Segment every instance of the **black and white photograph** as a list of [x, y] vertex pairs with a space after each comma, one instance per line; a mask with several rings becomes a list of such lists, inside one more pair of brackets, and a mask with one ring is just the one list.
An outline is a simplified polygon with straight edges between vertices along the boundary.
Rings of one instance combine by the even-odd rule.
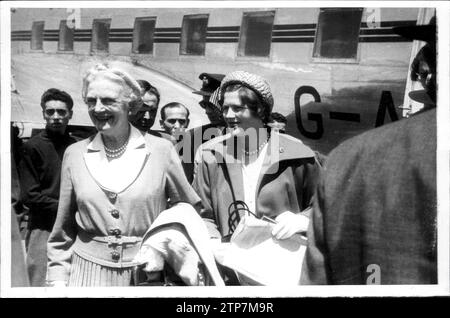
[[[1, 3], [1, 298], [163, 297], [171, 298], [210, 297], [450, 296], [449, 225], [450, 114], [449, 99], [449, 3], [436, 1], [316, 1], [33, 1], [6, 1]], [[256, 302], [230, 307], [235, 312], [275, 312], [270, 303]], [[217, 310], [221, 308], [193, 307], [180, 303], [180, 312]]]

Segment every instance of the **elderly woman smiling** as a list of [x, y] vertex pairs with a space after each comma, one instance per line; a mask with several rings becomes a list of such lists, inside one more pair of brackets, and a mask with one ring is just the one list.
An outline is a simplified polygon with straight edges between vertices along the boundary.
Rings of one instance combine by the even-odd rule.
[[128, 115], [136, 112], [142, 103], [140, 85], [125, 72], [103, 65], [98, 65], [89, 70], [83, 81], [83, 98], [88, 107], [90, 118], [98, 131], [96, 135], [72, 145], [66, 151], [62, 165], [60, 199], [56, 222], [48, 242], [48, 280], [50, 286], [126, 286], [130, 284], [132, 269], [135, 264], [133, 259], [138, 250], [141, 238], [161, 211], [165, 209], [168, 198], [173, 202], [185, 202], [195, 205], [199, 202], [199, 198], [187, 182], [180, 161], [170, 142], [139, 131], [128, 122]]

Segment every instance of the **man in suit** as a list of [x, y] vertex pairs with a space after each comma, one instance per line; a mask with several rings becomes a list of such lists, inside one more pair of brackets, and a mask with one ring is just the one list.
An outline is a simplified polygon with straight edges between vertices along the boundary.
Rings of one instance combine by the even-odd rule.
[[200, 90], [192, 92], [195, 94], [202, 95], [202, 100], [198, 103], [204, 110], [210, 121], [210, 123], [184, 131], [182, 140], [183, 140], [182, 144], [178, 147], [180, 156], [182, 159], [184, 169], [189, 182], [193, 182], [193, 176], [195, 164], [195, 156], [200, 146], [206, 142], [216, 137], [223, 135], [225, 130], [226, 124], [220, 107], [218, 103], [219, 91], [220, 84], [224, 76], [223, 74], [201, 73], [198, 78], [202, 80], [202, 86]]
[[156, 116], [160, 101], [160, 94], [157, 88], [151, 85], [148, 81], [144, 80], [136, 80], [144, 92], [142, 99], [143, 103], [141, 108], [134, 114], [129, 114], [129, 119], [130, 123], [141, 131], [152, 135], [157, 137], [161, 137], [168, 140], [171, 140], [170, 134], [167, 134], [163, 131], [155, 130], [151, 128], [154, 124]]
[[[414, 62], [421, 65], [420, 77], [425, 79], [422, 84], [430, 102], [425, 110], [409, 118], [372, 130], [345, 142], [334, 150], [328, 158], [323, 175], [317, 189], [312, 219], [308, 233], [308, 249], [303, 267], [302, 284], [437, 284], [437, 246], [436, 143], [436, 108], [431, 106], [436, 102], [435, 25], [396, 28], [396, 32], [405, 37], [428, 42], [418, 54], [419, 61]], [[412, 65], [413, 72], [418, 65]], [[420, 56], [425, 49], [427, 54]]]
[[200, 145], [210, 140], [223, 134], [227, 126], [223, 116], [222, 110], [218, 102], [219, 96], [219, 88], [224, 75], [222, 74], [202, 73], [199, 77], [202, 81], [202, 87], [199, 91], [195, 91], [192, 93], [201, 95], [203, 100], [198, 103], [204, 110], [210, 121], [210, 123], [193, 129], [187, 132], [191, 135], [192, 143], [192, 156], [194, 157], [197, 150]]
[[144, 92], [142, 99], [143, 100], [143, 104], [139, 111], [135, 114], [129, 114], [129, 120], [134, 126], [142, 131], [149, 132], [154, 123], [156, 116], [160, 100], [160, 96], [159, 92], [156, 87], [152, 86], [148, 81], [144, 80], [137, 80], [137, 81]]
[[212, 127], [225, 127], [226, 125], [221, 109], [218, 106], [211, 98], [214, 92], [219, 88], [224, 76], [223, 74], [201, 73], [198, 78], [202, 80], [202, 86], [200, 90], [192, 92], [202, 96], [202, 101], [199, 102], [199, 105], [204, 109], [207, 116], [210, 121], [210, 124], [205, 126]]

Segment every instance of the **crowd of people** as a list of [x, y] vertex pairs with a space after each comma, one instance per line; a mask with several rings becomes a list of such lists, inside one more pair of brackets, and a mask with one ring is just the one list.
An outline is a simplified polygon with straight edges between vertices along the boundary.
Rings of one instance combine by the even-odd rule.
[[[137, 80], [125, 71], [103, 64], [95, 65], [83, 78], [82, 96], [97, 134], [78, 142], [68, 134], [67, 127], [72, 116], [73, 101], [70, 95], [56, 88], [48, 89], [41, 97], [42, 114], [47, 127], [22, 146], [20, 156], [12, 159], [21, 185], [14, 184], [14, 206], [18, 201], [29, 209], [26, 236], [26, 272], [22, 283], [36, 286], [128, 286], [134, 283], [133, 274], [139, 264], [136, 260], [145, 235], [157, 218], [169, 208], [183, 209], [183, 203], [192, 206], [204, 222], [212, 246], [229, 241], [243, 216], [271, 221], [273, 240], [286, 240], [300, 233], [307, 237], [307, 250], [298, 284], [437, 284], [436, 187], [436, 73], [435, 29], [431, 26], [421, 26], [422, 40], [428, 42], [413, 61], [411, 78], [422, 83], [428, 102], [420, 114], [358, 136], [337, 147], [326, 160], [298, 139], [286, 134], [286, 117], [272, 111], [275, 103], [269, 83], [259, 75], [237, 70], [227, 75], [201, 73], [202, 88], [194, 93], [202, 96], [200, 103], [211, 123], [189, 130], [189, 107], [175, 101], [160, 108], [160, 130], [154, 129], [160, 100], [159, 90], [146, 80]], [[232, 270], [218, 266], [226, 285], [237, 285], [241, 283]], [[406, 37], [417, 38], [417, 29], [398, 29]], [[378, 278], [370, 274], [375, 265], [380, 271]]]

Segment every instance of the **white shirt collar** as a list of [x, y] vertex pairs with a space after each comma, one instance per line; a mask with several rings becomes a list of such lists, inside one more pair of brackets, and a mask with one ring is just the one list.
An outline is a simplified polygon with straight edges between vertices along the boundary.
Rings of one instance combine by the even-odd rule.
[[[128, 146], [131, 149], [135, 149], [143, 147], [146, 147], [145, 139], [141, 132], [136, 128], [132, 125], [130, 125], [131, 129], [130, 130], [130, 135], [129, 139]], [[88, 151], [104, 151], [104, 145], [103, 141], [101, 137], [101, 133], [97, 133], [93, 140], [89, 143], [87, 147]]]
[[[146, 161], [146, 156], [150, 153], [148, 147], [145, 142], [145, 138], [139, 130], [131, 125], [130, 136], [129, 142], [125, 152], [121, 157], [109, 162], [105, 152], [103, 141], [99, 132], [88, 145], [88, 150], [84, 155], [86, 165], [91, 175], [100, 186], [111, 191], [118, 193], [124, 190], [133, 183], [139, 175], [143, 166]], [[112, 175], [111, 171], [115, 171]]]

